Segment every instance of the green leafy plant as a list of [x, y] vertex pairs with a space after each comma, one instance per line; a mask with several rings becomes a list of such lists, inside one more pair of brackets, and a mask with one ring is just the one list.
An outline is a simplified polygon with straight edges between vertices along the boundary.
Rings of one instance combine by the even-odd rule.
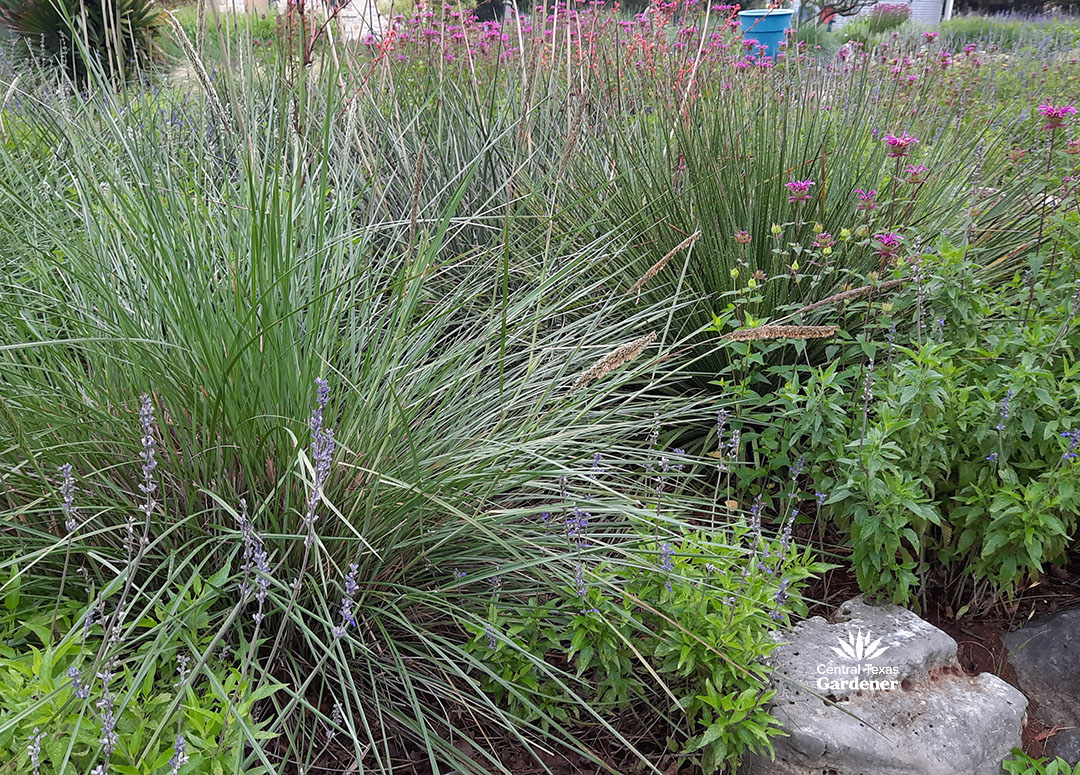
[[1034, 271], [1018, 272], [1005, 282], [969, 262], [962, 252], [943, 244], [940, 254], [922, 253], [917, 275], [883, 301], [847, 303], [838, 313], [851, 319], [861, 332], [825, 347], [829, 365], [766, 365], [765, 352], [781, 356], [806, 345], [773, 341], [734, 343], [724, 385], [742, 399], [736, 415], [749, 449], [746, 469], [735, 476], [742, 487], [791, 465], [791, 448], [806, 456], [810, 477], [803, 485], [821, 493], [816, 525], [832, 524], [843, 532], [860, 586], [868, 593], [908, 603], [930, 570], [980, 586], [991, 599], [1031, 581], [1049, 564], [1064, 562], [1075, 539], [1078, 517], [1075, 495], [1080, 473], [1075, 463], [1076, 409], [1077, 285], [1067, 274], [1036, 282]]
[[[769, 630], [806, 609], [797, 592], [801, 582], [824, 567], [777, 539], [765, 540], [744, 524], [732, 534], [738, 544], [717, 543], [700, 532], [660, 541], [642, 536], [640, 542], [621, 545], [617, 563], [604, 558], [610, 551], [584, 550], [574, 585], [518, 610], [494, 601], [485, 625], [469, 625], [475, 634], [470, 647], [490, 672], [485, 684], [495, 695], [505, 695], [510, 685], [529, 691], [518, 712], [563, 723], [581, 715], [583, 707], [569, 700], [579, 696], [593, 709], [621, 718], [620, 734], [633, 734], [645, 725], [642, 708], [664, 708], [672, 731], [654, 743], [672, 749], [707, 774], [738, 765], [747, 752], [772, 752], [771, 738], [781, 733], [768, 711], [767, 671], [762, 661], [778, 645]], [[647, 680], [650, 673], [663, 681]]]
[[1066, 760], [1060, 757], [1052, 760], [1048, 758], [1033, 758], [1025, 753], [1020, 749], [1016, 748], [1012, 750], [1013, 758], [1003, 761], [1003, 767], [1009, 775], [1080, 775], [1080, 763], [1073, 765], [1069, 764]]
[[[26, 767], [33, 757], [36, 771], [52, 775], [76, 769], [88, 772], [100, 758], [106, 713], [114, 715], [109, 728], [115, 730], [115, 747], [108, 759], [114, 771], [126, 775], [151, 775], [162, 771], [179, 750], [193, 771], [224, 773], [223, 764], [238, 757], [251, 742], [272, 738], [253, 717], [254, 704], [278, 691], [279, 685], [270, 682], [253, 691], [232, 650], [212, 650], [219, 620], [211, 613], [228, 580], [225, 571], [204, 582], [196, 574], [183, 583], [175, 571], [154, 610], [144, 612], [134, 621], [105, 633], [123, 645], [124, 658], [114, 661], [107, 658], [110, 648], [93, 617], [119, 596], [115, 584], [85, 607], [70, 599], [59, 605], [34, 605], [47, 591], [35, 581], [32, 588], [24, 589], [17, 571], [4, 587], [3, 648], [0, 652], [0, 698], [7, 712], [0, 726], [0, 757]], [[205, 662], [205, 673], [192, 673], [188, 664]], [[243, 770], [251, 775], [267, 771], [259, 765]]]

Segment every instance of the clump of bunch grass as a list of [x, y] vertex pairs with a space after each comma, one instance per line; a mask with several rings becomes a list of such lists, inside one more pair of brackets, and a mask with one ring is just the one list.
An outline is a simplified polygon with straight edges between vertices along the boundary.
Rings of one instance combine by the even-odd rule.
[[[532, 668], [565, 691], [577, 719], [523, 712], [539, 701], [528, 681], [501, 679], [499, 693], [481, 687], [493, 668], [473, 647], [471, 629], [487, 618], [494, 577], [502, 599], [524, 607], [575, 588], [579, 568], [565, 529], [548, 530], [539, 514], [593, 474], [582, 462], [599, 452], [635, 474], [596, 493], [588, 552], [615, 570], [635, 563], [645, 534], [679, 543], [700, 532], [711, 501], [688, 471], [665, 473], [662, 509], [644, 473], [661, 455], [649, 440], [654, 417], [665, 446], [700, 447], [701, 417], [714, 398], [673, 389], [684, 381], [683, 340], [663, 332], [681, 296], [640, 303], [626, 296], [615, 272], [600, 275], [589, 258], [616, 249], [599, 217], [575, 234], [551, 238], [552, 221], [493, 215], [490, 181], [505, 169], [494, 140], [478, 138], [472, 146], [425, 144], [424, 169], [454, 171], [446, 177], [418, 175], [406, 147], [423, 141], [404, 129], [428, 113], [422, 104], [396, 118], [348, 89], [309, 90], [298, 107], [296, 84], [255, 72], [247, 82], [225, 79], [217, 96], [178, 105], [168, 93], [142, 95], [118, 112], [69, 92], [63, 113], [31, 104], [22, 115], [36, 143], [58, 149], [64, 164], [43, 163], [21, 144], [0, 148], [0, 206], [13, 229], [17, 270], [6, 278], [0, 316], [0, 457], [6, 500], [0, 544], [9, 576], [62, 613], [39, 637], [44, 648], [67, 648], [93, 622], [77, 667], [109, 665], [117, 729], [125, 727], [144, 683], [160, 704], [145, 735], [79, 748], [74, 756], [88, 767], [205, 757], [190, 728], [191, 689], [218, 713], [217, 740], [230, 770], [311, 766], [350, 756], [372, 772], [391, 772], [400, 757], [419, 752], [436, 771], [513, 772], [507, 749], [534, 759], [549, 748], [597, 759], [580, 728], [623, 742], [630, 758], [649, 759], [618, 726], [616, 712], [581, 701], [595, 678], [540, 659]], [[46, 730], [41, 767], [51, 775], [63, 764], [48, 747], [86, 707], [71, 689], [53, 726], [41, 725], [48, 705], [35, 701], [1, 724], [0, 732]], [[180, 689], [145, 672], [181, 643], [191, 657]], [[735, 575], [746, 551], [713, 531], [704, 541], [719, 572]], [[642, 666], [633, 679], [650, 698], [672, 691]], [[753, 606], [743, 626], [766, 639], [774, 621]], [[652, 722], [679, 731], [680, 713], [653, 702]], [[473, 117], [466, 101], [446, 116], [450, 127], [469, 126]], [[638, 356], [649, 346], [668, 357], [662, 373]], [[497, 136], [514, 126], [512, 115], [485, 115]], [[765, 736], [736, 743], [712, 757], [733, 758]], [[60, 529], [73, 508], [83, 521], [73, 534]], [[57, 470], [67, 464], [78, 486], [73, 493]], [[95, 715], [84, 724], [99, 736], [103, 719]], [[120, 98], [100, 83], [108, 106]], [[361, 123], [369, 144], [354, 145]], [[651, 332], [626, 344], [631, 330]], [[696, 458], [679, 450], [680, 467]]]

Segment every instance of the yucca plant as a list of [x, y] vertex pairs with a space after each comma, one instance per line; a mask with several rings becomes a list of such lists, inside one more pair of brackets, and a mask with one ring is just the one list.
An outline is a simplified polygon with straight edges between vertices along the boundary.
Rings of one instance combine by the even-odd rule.
[[158, 42], [160, 12], [152, 0], [1, 0], [0, 5], [0, 21], [22, 39], [25, 52], [46, 62], [55, 64], [76, 80], [83, 81], [91, 69], [97, 67], [114, 79], [122, 78], [134, 68], [143, 67], [160, 58], [161, 52]]

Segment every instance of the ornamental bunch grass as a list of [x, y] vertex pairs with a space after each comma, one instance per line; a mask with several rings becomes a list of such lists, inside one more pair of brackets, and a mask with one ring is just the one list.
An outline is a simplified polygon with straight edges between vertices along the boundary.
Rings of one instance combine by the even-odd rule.
[[[741, 290], [753, 301], [745, 309], [757, 319], [776, 319], [841, 292], [851, 276], [878, 270], [881, 258], [868, 236], [892, 231], [906, 235], [946, 235], [969, 242], [975, 259], [990, 263], [1015, 250], [1026, 239], [1020, 224], [1034, 224], [1035, 214], [1021, 204], [1021, 187], [1009, 186], [1003, 198], [982, 209], [976, 229], [964, 231], [971, 195], [978, 182], [1001, 175], [1006, 164], [1003, 134], [958, 123], [945, 108], [927, 108], [911, 119], [904, 114], [908, 89], [894, 78], [881, 84], [859, 69], [846, 73], [820, 62], [802, 62], [775, 69], [765, 89], [762, 83], [737, 79], [701, 100], [690, 100], [678, 113], [658, 105], [654, 114], [633, 117], [620, 132], [587, 138], [567, 177], [589, 193], [565, 213], [569, 222], [605, 206], [620, 224], [624, 248], [602, 266], [623, 265], [627, 279], [645, 300], [657, 300], [677, 289], [689, 289], [697, 303], [674, 323], [685, 333], [707, 330], [728, 302], [724, 294]], [[823, 249], [819, 234], [850, 234], [862, 225], [868, 230], [866, 237], [839, 239], [824, 248], [828, 259], [811, 265], [798, 252]], [[686, 234], [702, 234], [689, 252], [672, 254]], [[700, 361], [705, 372], [723, 367], [717, 354]], [[879, 130], [896, 125], [895, 134]]]
[[[552, 747], [596, 760], [595, 748], [565, 718], [537, 712], [537, 696], [525, 682], [495, 674], [486, 655], [469, 649], [471, 627], [485, 633], [492, 586], [471, 582], [499, 576], [501, 598], [522, 602], [590, 582], [559, 531], [547, 531], [538, 513], [560, 502], [560, 478], [582, 486], [580, 459], [596, 450], [634, 472], [655, 452], [646, 442], [650, 417], [662, 424], [665, 444], [693, 438], [712, 397], [675, 390], [686, 378], [685, 341], [670, 324], [691, 301], [676, 292], [656, 301], [626, 295], [622, 269], [594, 261], [621, 248], [599, 215], [568, 234], [542, 212], [553, 203], [488, 185], [521, 164], [499, 158], [513, 123], [505, 113], [456, 103], [441, 120], [453, 143], [425, 145], [424, 176], [414, 174], [420, 138], [404, 128], [431, 119], [425, 102], [397, 117], [362, 97], [257, 73], [183, 109], [163, 93], [117, 111], [72, 95], [62, 111], [31, 103], [24, 108], [38, 142], [62, 154], [62, 165], [42, 161], [21, 145], [0, 146], [0, 204], [17, 256], [0, 295], [0, 464], [4, 488], [0, 572], [51, 603], [60, 576], [79, 605], [63, 600], [56, 630], [67, 643], [88, 631], [101, 650], [72, 680], [72, 694], [100, 700], [102, 665], [112, 670], [108, 758], [96, 743], [76, 753], [112, 772], [151, 756], [176, 770], [205, 753], [182, 715], [191, 694], [174, 689], [153, 735], [136, 740], [121, 733], [147, 671], [180, 641], [193, 653], [182, 682], [215, 695], [229, 712], [229, 770], [316, 763], [327, 723], [366, 772], [392, 772], [403, 753], [422, 750], [434, 770], [513, 772], [486, 741], [495, 737], [531, 758]], [[692, 471], [670, 473], [662, 510], [643, 505], [648, 492], [614, 476], [594, 496], [587, 551], [614, 568], [636, 563], [630, 550], [659, 535], [675, 546], [701, 527], [688, 521], [715, 505], [682, 482]], [[559, 689], [584, 727], [648, 761], [604, 707], [584, 701], [590, 680], [538, 659], [531, 670]], [[667, 710], [668, 681], [648, 676], [643, 693], [663, 729], [680, 724]], [[42, 710], [36, 701], [0, 723], [0, 736]], [[492, 134], [478, 138], [449, 131], [482, 115]], [[236, 673], [219, 687], [214, 660], [224, 645]], [[709, 562], [727, 579], [724, 543]], [[498, 648], [520, 648], [490, 627]]]

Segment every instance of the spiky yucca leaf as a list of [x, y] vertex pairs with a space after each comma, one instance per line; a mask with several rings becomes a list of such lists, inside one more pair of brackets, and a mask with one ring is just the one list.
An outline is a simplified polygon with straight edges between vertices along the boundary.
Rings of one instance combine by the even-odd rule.
[[144, 65], [160, 57], [161, 51], [157, 40], [161, 13], [151, 0], [0, 0], [0, 21], [23, 39], [28, 54], [57, 64], [75, 78], [84, 79], [90, 69], [96, 67], [113, 77], [122, 76], [134, 66]]

